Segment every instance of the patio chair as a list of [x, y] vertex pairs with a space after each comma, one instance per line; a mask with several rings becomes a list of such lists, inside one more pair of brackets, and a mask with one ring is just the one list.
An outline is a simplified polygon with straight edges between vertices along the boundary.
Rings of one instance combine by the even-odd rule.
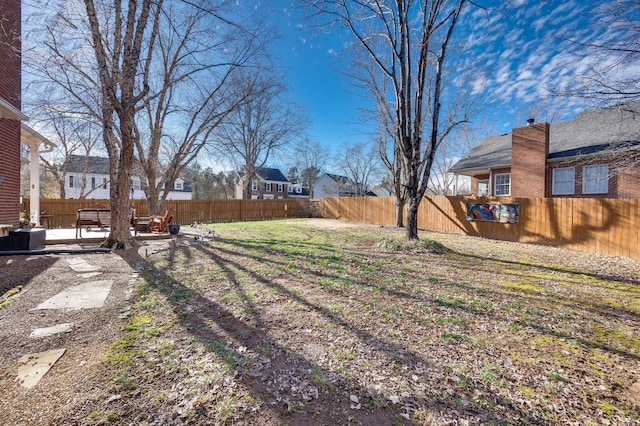
[[167, 224], [171, 222], [173, 217], [171, 213], [172, 208], [168, 208], [163, 216], [154, 215], [156, 216], [151, 216], [149, 220], [149, 224], [150, 232], [159, 232], [164, 233], [168, 232]]

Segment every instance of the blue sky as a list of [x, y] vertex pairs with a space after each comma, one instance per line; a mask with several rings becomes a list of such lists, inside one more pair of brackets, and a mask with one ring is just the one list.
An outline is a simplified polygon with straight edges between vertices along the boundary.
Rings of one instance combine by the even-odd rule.
[[[591, 9], [601, 2], [576, 0], [563, 1], [547, 0], [479, 1], [492, 9], [486, 12], [469, 6], [457, 30], [458, 40], [463, 42], [465, 54], [460, 68], [471, 67], [478, 70], [474, 75], [473, 85], [479, 111], [473, 118], [473, 124], [482, 129], [478, 132], [483, 135], [509, 132], [514, 127], [524, 125], [529, 117], [551, 122], [569, 119], [590, 106], [577, 99], [548, 98], [548, 89], [560, 87], [582, 72], [595, 58], [571, 53], [575, 48], [567, 40], [579, 37], [588, 42], [615, 36], [610, 28], [596, 28], [584, 33], [585, 25], [589, 22]], [[312, 123], [308, 133], [312, 138], [338, 149], [343, 141], [364, 142], [367, 138], [359, 124], [362, 120], [357, 108], [365, 101], [353, 91], [350, 78], [340, 73], [340, 69], [345, 66], [345, 42], [351, 41], [348, 34], [336, 30], [321, 32], [310, 28], [300, 11], [295, 10], [287, 0], [271, 0], [265, 10], [272, 14], [269, 21], [279, 29], [282, 38], [272, 45], [278, 61], [284, 69], [294, 100], [304, 107]], [[639, 72], [638, 67], [631, 66], [626, 72]]]

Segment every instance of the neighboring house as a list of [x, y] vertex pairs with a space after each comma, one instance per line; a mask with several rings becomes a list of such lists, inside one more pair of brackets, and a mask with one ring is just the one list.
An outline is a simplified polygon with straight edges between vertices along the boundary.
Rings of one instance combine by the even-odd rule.
[[[66, 199], [78, 199], [82, 191], [83, 183], [84, 178], [84, 193], [86, 199], [110, 199], [110, 185], [109, 162], [108, 158], [91, 156], [72, 155], [69, 160], [65, 184], [65, 189]], [[192, 197], [192, 191], [189, 182], [179, 178], [175, 180], [173, 187], [167, 195], [167, 200], [190, 200]], [[140, 177], [134, 175], [132, 178], [132, 189], [133, 187], [132, 199], [147, 199], [146, 195], [142, 189]], [[166, 184], [162, 188], [164, 191]]]
[[288, 198], [310, 198], [310, 191], [303, 187], [302, 183], [294, 183], [296, 184], [291, 184], [289, 185], [288, 194]]
[[[315, 198], [332, 197], [350, 197], [357, 196], [356, 185], [347, 177], [335, 174], [325, 173], [313, 184], [313, 193]], [[362, 196], [375, 196], [377, 195], [367, 188], [365, 191], [360, 191]]]
[[[283, 199], [288, 198], [290, 182], [288, 180], [279, 169], [273, 168], [260, 167], [256, 169], [255, 175], [251, 177], [251, 199]], [[243, 199], [243, 193], [247, 177], [244, 171], [240, 173], [236, 173], [235, 186], [235, 195], [236, 199]]]
[[535, 123], [530, 119], [527, 126], [513, 129], [512, 133], [485, 138], [463, 158], [451, 168], [450, 172], [471, 177], [471, 192], [479, 196], [504, 196], [534, 198], [561, 197], [640, 198], [640, 164], [629, 164], [630, 159], [640, 157], [640, 102], [583, 112], [571, 121], [550, 124], [546, 123]]

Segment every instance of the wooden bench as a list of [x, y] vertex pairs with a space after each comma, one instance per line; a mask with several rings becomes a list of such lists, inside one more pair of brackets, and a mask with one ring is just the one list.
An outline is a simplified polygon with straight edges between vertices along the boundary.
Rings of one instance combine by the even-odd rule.
[[107, 227], [110, 227], [110, 223], [111, 219], [110, 210], [99, 208], [86, 208], [77, 210], [76, 229], [76, 240], [78, 237], [82, 238], [82, 227], [86, 227], [89, 231], [93, 227], [99, 228], [103, 230]]

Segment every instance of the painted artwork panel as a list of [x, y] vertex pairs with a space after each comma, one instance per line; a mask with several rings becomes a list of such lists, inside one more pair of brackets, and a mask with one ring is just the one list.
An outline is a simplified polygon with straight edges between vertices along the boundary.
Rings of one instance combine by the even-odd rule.
[[467, 203], [467, 220], [472, 221], [485, 221], [507, 223], [517, 223], [519, 220], [519, 203], [513, 203], [503, 204], [497, 203]]

